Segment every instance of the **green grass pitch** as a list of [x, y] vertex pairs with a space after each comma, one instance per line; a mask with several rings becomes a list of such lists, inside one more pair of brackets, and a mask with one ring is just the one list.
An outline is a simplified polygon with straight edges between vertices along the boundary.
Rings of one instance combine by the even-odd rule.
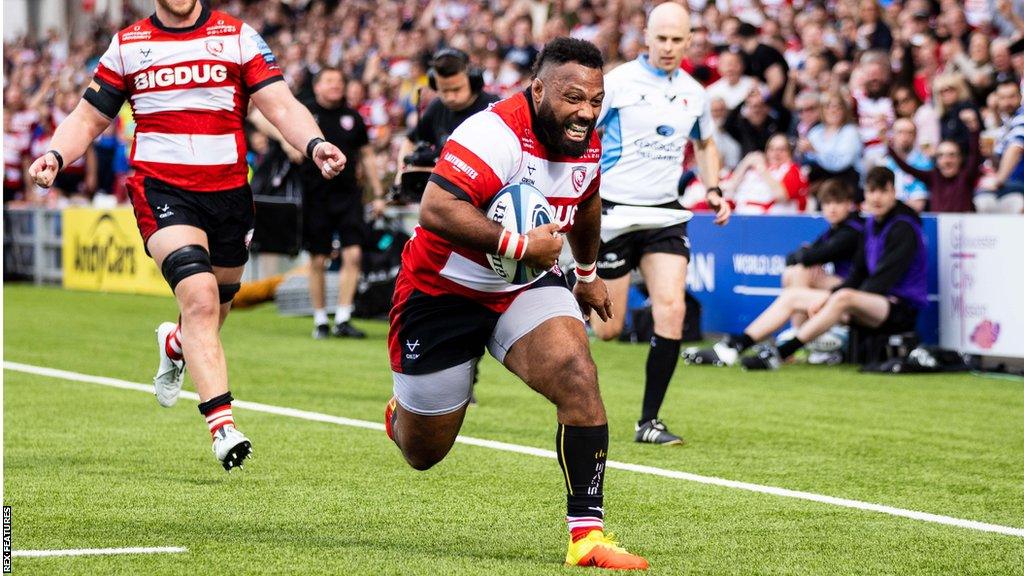
[[[256, 459], [229, 476], [212, 458], [206, 427], [192, 400], [164, 410], [148, 394], [4, 370], [4, 504], [12, 506], [14, 550], [156, 546], [185, 546], [182, 554], [14, 559], [14, 574], [33, 574], [588, 574], [592, 569], [565, 569], [564, 486], [554, 460], [458, 444], [446, 460], [426, 473], [413, 471], [382, 432], [236, 409], [237, 424], [253, 439]], [[816, 493], [1020, 528], [1024, 526], [1024, 383], [965, 375], [889, 377], [857, 374], [853, 369], [794, 366], [768, 374], [679, 366], [662, 416], [690, 445], [665, 448], [632, 443], [632, 425], [639, 408], [646, 351], [642, 346], [593, 343], [612, 434], [610, 459]], [[1024, 574], [1024, 539], [799, 500], [612, 469], [606, 477], [607, 525], [629, 549], [648, 557], [654, 574]], [[391, 388], [383, 322], [361, 322], [371, 336], [365, 341], [313, 341], [309, 319], [282, 318], [266, 307], [233, 313], [223, 331], [233, 394], [240, 399], [378, 422]], [[4, 289], [4, 360], [147, 383], [155, 367], [154, 327], [177, 314], [170, 299], [81, 293], [8, 284]], [[464, 435], [553, 450], [554, 408], [488, 358], [477, 390], [480, 406], [469, 410]]]

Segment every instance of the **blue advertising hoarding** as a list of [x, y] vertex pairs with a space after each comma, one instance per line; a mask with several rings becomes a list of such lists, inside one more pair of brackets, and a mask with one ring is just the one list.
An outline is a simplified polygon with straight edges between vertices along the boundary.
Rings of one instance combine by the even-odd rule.
[[[821, 216], [766, 216], [734, 215], [726, 227], [715, 226], [711, 214], [695, 214], [688, 226], [692, 255], [687, 277], [688, 289], [703, 304], [702, 329], [707, 332], [730, 333], [739, 332], [769, 305], [781, 290], [781, 276], [784, 269], [786, 255], [804, 243], [811, 242], [829, 227]], [[928, 251], [928, 279], [929, 305], [920, 315], [918, 329], [920, 338], [927, 343], [938, 343], [938, 297], [937, 226], [935, 217], [925, 216], [923, 225]]]

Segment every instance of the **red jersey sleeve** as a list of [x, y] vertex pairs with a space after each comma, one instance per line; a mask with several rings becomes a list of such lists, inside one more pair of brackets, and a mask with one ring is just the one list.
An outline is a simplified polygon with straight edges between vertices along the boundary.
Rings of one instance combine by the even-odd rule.
[[489, 111], [483, 111], [474, 115], [461, 124], [450, 137], [442, 150], [430, 180], [449, 192], [472, 203], [479, 208], [484, 208], [498, 191], [510, 180], [522, 161], [522, 149], [518, 139], [499, 116]]
[[94, 75], [95, 80], [99, 83], [104, 84], [115, 91], [123, 94], [127, 92], [127, 86], [124, 75], [123, 61], [120, 51], [120, 45], [119, 36], [115, 35], [107, 49], [101, 57]]
[[242, 79], [244, 85], [248, 91], [252, 93], [271, 83], [283, 80], [283, 76], [279, 65], [269, 46], [261, 36], [249, 24], [243, 24], [240, 32]]

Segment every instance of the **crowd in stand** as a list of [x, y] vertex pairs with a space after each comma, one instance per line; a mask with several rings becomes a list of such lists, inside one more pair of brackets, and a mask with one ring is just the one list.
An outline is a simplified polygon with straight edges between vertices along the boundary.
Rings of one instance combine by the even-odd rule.
[[[722, 188], [739, 213], [797, 213], [816, 209], [815, 191], [824, 181], [837, 179], [858, 190], [869, 168], [882, 164], [896, 171], [898, 197], [918, 211], [1019, 213], [1024, 211], [1024, 111], [1021, 107], [1021, 83], [1024, 78], [1024, 0], [689, 0], [695, 30], [683, 67], [708, 88], [726, 175]], [[276, 54], [290, 87], [303, 99], [312, 96], [311, 78], [322, 66], [338, 67], [346, 74], [346, 102], [365, 118], [381, 174], [395, 173], [399, 146], [432, 94], [426, 86], [430, 55], [445, 45], [462, 49], [482, 69], [486, 91], [506, 96], [524, 88], [541, 45], [554, 37], [569, 35], [594, 42], [604, 54], [610, 69], [642, 52], [645, 15], [656, 2], [640, 0], [248, 0], [210, 0], [214, 7], [235, 14], [261, 32]], [[54, 126], [74, 107], [117, 26], [95, 22], [92, 34], [69, 39], [57, 31], [4, 44], [4, 201], [59, 206], [75, 203], [124, 201], [123, 185], [133, 123], [127, 107], [82, 160], [68, 167], [51, 191], [37, 190], [25, 183], [25, 163], [45, 149]], [[698, 208], [705, 191], [691, 172], [679, 183], [684, 204]], [[266, 140], [255, 133], [250, 142], [250, 161], [255, 166], [266, 149]], [[146, 15], [127, 10], [124, 24]]]

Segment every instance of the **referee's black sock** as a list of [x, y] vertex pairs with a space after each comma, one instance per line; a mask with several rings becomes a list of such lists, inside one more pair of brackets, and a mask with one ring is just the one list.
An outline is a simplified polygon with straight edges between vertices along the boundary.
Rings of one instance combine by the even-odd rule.
[[662, 337], [655, 334], [651, 341], [651, 346], [646, 365], [646, 381], [642, 407], [641, 423], [657, 418], [671, 379], [677, 364], [680, 353], [681, 340]]
[[556, 437], [556, 451], [558, 462], [563, 473], [567, 491], [567, 522], [574, 541], [586, 536], [593, 529], [603, 529], [603, 480], [609, 440], [608, 425], [604, 424], [597, 426], [568, 426], [560, 423], [557, 428]]
[[806, 344], [797, 337], [793, 337], [793, 338], [785, 342], [778, 346], [778, 351], [781, 358], [785, 359], [790, 357], [798, 350]]
[[729, 344], [738, 351], [742, 352], [754, 345], [755, 341], [745, 332], [742, 333], [729, 335]]

